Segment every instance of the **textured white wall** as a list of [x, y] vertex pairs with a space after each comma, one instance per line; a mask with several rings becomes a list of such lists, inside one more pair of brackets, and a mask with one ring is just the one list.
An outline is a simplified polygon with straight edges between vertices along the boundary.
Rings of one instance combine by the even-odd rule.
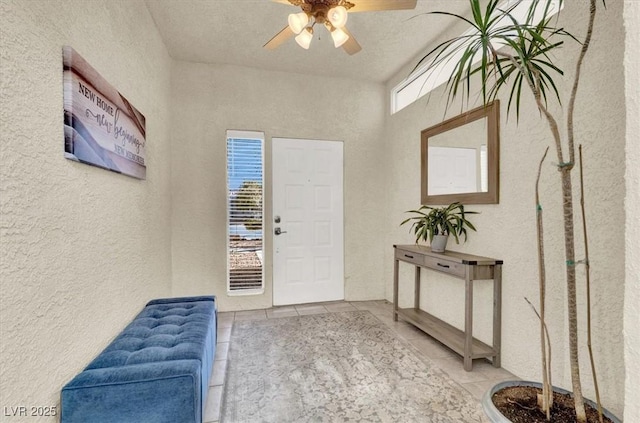
[[[47, 1], [1, 0], [0, 5], [0, 72], [1, 76], [0, 137], [1, 282], [0, 301], [1, 342], [0, 407], [57, 406], [61, 387], [86, 365], [128, 322], [150, 298], [170, 295], [171, 272], [170, 241], [170, 182], [169, 107], [170, 59], [143, 1]], [[65, 159], [63, 153], [62, 45], [71, 45], [99, 72], [146, 116], [148, 149], [147, 181], [142, 181]], [[56, 418], [11, 418], [7, 421], [52, 421]]]
[[271, 233], [272, 225], [270, 194], [271, 170], [269, 166], [272, 137], [310, 138], [344, 141], [345, 182], [345, 297], [349, 300], [379, 299], [384, 297], [384, 283], [381, 279], [383, 250], [378, 229], [383, 221], [384, 190], [380, 188], [383, 183], [381, 145], [386, 105], [383, 85], [349, 80], [260, 70], [242, 67], [175, 62], [172, 71], [172, 97], [174, 112], [172, 121], [173, 267], [174, 276], [173, 291], [175, 295], [200, 294], [214, 294], [218, 296], [221, 310], [233, 310], [264, 308], [272, 306], [271, 261], [271, 244], [269, 236], [265, 237], [266, 285], [265, 294], [256, 296], [228, 297], [226, 291], [226, 210], [225, 163], [226, 129], [265, 131], [266, 140], [265, 234]]
[[[607, 2], [607, 10], [600, 7], [591, 48], [585, 62], [576, 112], [576, 141], [584, 143], [587, 220], [589, 227], [593, 304], [594, 346], [603, 403], [616, 414], [622, 415], [624, 399], [623, 306], [625, 271], [624, 251], [625, 241], [618, 230], [625, 222], [624, 204], [625, 138], [623, 51], [624, 47], [623, 2]], [[537, 278], [534, 185], [539, 159], [551, 141], [548, 127], [528, 96], [518, 124], [513, 117], [506, 121], [506, 97], [502, 102], [501, 145], [501, 181], [500, 204], [468, 206], [482, 213], [472, 218], [478, 230], [465, 245], [450, 244], [451, 249], [503, 259], [503, 309], [502, 338], [503, 366], [523, 378], [540, 380], [538, 344], [538, 322], [523, 297], [537, 302]], [[407, 231], [392, 224], [403, 220], [405, 210], [417, 207], [420, 201], [420, 131], [443, 120], [445, 99], [441, 88], [433, 93], [430, 100], [426, 97], [387, 119], [386, 159], [392, 166], [387, 185], [389, 225], [385, 243], [411, 243], [415, 240]], [[541, 194], [544, 211], [548, 290], [547, 308], [553, 345], [554, 384], [565, 387], [571, 386], [566, 332], [563, 234], [559, 177], [553, 163], [558, 161], [553, 150], [544, 167], [541, 183]], [[459, 326], [463, 324], [463, 283], [453, 279], [427, 273], [424, 278], [430, 280], [424, 293], [423, 304], [437, 315]], [[490, 283], [477, 283], [474, 331], [482, 339], [490, 342], [491, 330]], [[559, 24], [582, 37], [585, 31], [588, 12], [587, 2], [567, 2]], [[569, 43], [555, 59], [565, 68], [567, 78], [558, 85], [562, 93], [568, 93], [579, 48], [576, 43]], [[593, 397], [586, 345], [581, 350], [583, 383], [586, 396]], [[387, 248], [385, 259], [386, 296], [391, 299], [392, 250]], [[405, 286], [402, 302], [410, 301], [411, 268], [403, 271]], [[578, 170], [574, 179], [576, 224], [580, 229]], [[387, 85], [389, 90], [412, 69], [410, 64]], [[584, 291], [581, 287], [579, 294], [581, 321], [584, 327]], [[582, 235], [577, 231], [577, 258], [583, 258]], [[579, 285], [584, 286], [584, 268], [578, 268]], [[453, 106], [447, 116], [457, 115], [461, 107]], [[582, 345], [586, 344], [586, 334], [583, 329], [580, 334]], [[553, 110], [564, 119], [557, 106]]]
[[628, 0], [624, 3], [624, 24], [626, 32], [625, 55], [624, 63], [626, 83], [626, 175], [625, 173], [627, 196], [625, 201], [626, 217], [626, 273], [624, 317], [626, 384], [624, 422], [640, 422], [640, 275], [640, 217], [637, 212], [640, 208], [640, 132], [640, 33], [640, 2]]
[[[267, 291], [260, 297], [226, 298], [225, 267], [224, 139], [226, 128], [266, 131], [268, 158], [272, 135], [345, 140], [346, 299], [391, 298], [392, 243], [413, 243], [405, 228], [397, 228], [404, 211], [419, 204], [419, 131], [442, 120], [443, 110], [436, 97], [416, 103], [382, 123], [387, 109], [383, 88], [375, 84], [232, 67], [171, 63], [142, 1], [35, 1], [1, 0], [0, 7], [1, 136], [0, 159], [1, 261], [2, 290], [0, 294], [1, 406], [57, 405], [60, 387], [77, 372], [120, 330], [150, 297], [212, 293], [219, 295], [222, 310], [259, 308], [271, 306], [271, 269], [267, 266]], [[611, 2], [599, 16], [594, 44], [587, 60], [578, 115], [579, 136], [586, 144], [588, 207], [595, 288], [596, 351], [605, 405], [621, 416], [624, 375], [621, 340], [623, 283], [626, 269], [625, 311], [627, 380], [625, 421], [639, 421], [638, 390], [640, 343], [638, 336], [638, 218], [627, 213], [626, 266], [622, 257], [623, 243], [610, 228], [622, 225], [624, 138], [622, 63], [622, 2]], [[502, 188], [500, 205], [473, 206], [483, 214], [473, 217], [479, 228], [466, 245], [452, 248], [504, 259], [504, 366], [523, 377], [539, 379], [537, 347], [521, 341], [537, 334], [536, 324], [521, 296], [536, 297], [532, 184], [538, 157], [548, 141], [548, 130], [531, 106], [519, 124], [502, 120]], [[147, 116], [149, 168], [145, 182], [68, 161], [62, 157], [62, 101], [61, 46], [71, 45]], [[627, 157], [627, 210], [638, 204], [638, 159], [638, 31], [627, 31]], [[551, 300], [557, 384], [570, 385], [564, 349], [564, 290], [560, 255], [548, 267], [555, 284]], [[549, 165], [543, 178], [548, 249], [560, 251], [559, 201], [555, 171]], [[490, 310], [484, 304], [491, 294], [487, 287], [477, 287], [477, 325], [481, 337], [489, 337]], [[425, 304], [444, 317], [460, 324], [462, 303], [425, 300]], [[585, 11], [569, 2], [562, 18], [571, 29], [582, 31]], [[425, 294], [459, 296], [462, 290], [458, 284], [445, 281]], [[640, 26], [637, 1], [625, 1], [626, 27]], [[577, 53], [575, 45], [566, 50], [569, 63]], [[267, 222], [271, 222], [270, 207], [267, 203]], [[171, 289], [172, 261], [175, 280]]]

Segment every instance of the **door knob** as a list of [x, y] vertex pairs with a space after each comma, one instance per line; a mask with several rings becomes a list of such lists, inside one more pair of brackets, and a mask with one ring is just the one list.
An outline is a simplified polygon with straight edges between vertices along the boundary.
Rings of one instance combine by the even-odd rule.
[[276, 227], [275, 229], [274, 227], [274, 234], [276, 235], [280, 235], [288, 232], [284, 231], [282, 231], [280, 227]]

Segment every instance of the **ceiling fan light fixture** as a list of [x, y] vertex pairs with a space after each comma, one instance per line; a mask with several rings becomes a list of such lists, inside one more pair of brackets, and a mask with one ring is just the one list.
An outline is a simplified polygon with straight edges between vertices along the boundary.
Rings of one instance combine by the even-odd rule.
[[295, 41], [303, 48], [308, 50], [310, 46], [310, 44], [313, 38], [313, 29], [309, 27], [306, 28], [300, 32], [300, 34], [295, 37]]
[[331, 31], [332, 40], [333, 38], [335, 48], [339, 48], [340, 47], [349, 40], [349, 36], [346, 32], [339, 28], [337, 28]]
[[343, 6], [338, 6], [331, 8], [327, 14], [327, 18], [331, 23], [334, 27], [339, 29], [344, 27], [346, 25], [348, 17], [347, 9]]
[[291, 30], [296, 34], [300, 34], [309, 22], [309, 17], [304, 11], [299, 13], [291, 14], [288, 17], [288, 23]]

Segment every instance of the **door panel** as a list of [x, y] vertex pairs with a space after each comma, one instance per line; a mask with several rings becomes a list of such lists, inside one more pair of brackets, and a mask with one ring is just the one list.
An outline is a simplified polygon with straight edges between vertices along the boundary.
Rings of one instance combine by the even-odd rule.
[[[428, 184], [428, 191], [429, 195], [434, 195], [460, 193], [471, 193], [478, 192], [480, 188], [479, 180], [477, 172], [477, 165], [476, 148], [429, 147], [428, 158], [429, 173]], [[438, 174], [437, 178], [431, 177]]]
[[280, 223], [274, 222], [274, 228], [280, 227], [281, 235], [273, 235], [273, 267], [274, 305], [309, 303], [344, 299], [343, 228], [343, 146], [342, 142], [273, 138], [272, 158], [273, 178], [273, 217], [280, 216]]

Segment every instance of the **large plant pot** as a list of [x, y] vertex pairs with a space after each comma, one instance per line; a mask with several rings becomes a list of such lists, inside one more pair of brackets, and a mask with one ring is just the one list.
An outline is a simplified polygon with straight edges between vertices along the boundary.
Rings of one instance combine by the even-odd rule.
[[[495, 423], [511, 423], [511, 420], [507, 419], [495, 406], [493, 403], [492, 398], [494, 394], [504, 388], [515, 386], [524, 386], [542, 388], [542, 384], [538, 382], [524, 381], [507, 381], [499, 383], [485, 393], [481, 401], [483, 409], [490, 422]], [[623, 422], [603, 407], [603, 415], [615, 423], [621, 423]], [[570, 392], [560, 388], [553, 387], [554, 392], [562, 394], [570, 394]], [[584, 402], [595, 408], [597, 407], [596, 403], [586, 398]]]
[[445, 251], [447, 242], [449, 237], [448, 235], [434, 235], [433, 239], [431, 242], [431, 248], [432, 252], [442, 253]]

